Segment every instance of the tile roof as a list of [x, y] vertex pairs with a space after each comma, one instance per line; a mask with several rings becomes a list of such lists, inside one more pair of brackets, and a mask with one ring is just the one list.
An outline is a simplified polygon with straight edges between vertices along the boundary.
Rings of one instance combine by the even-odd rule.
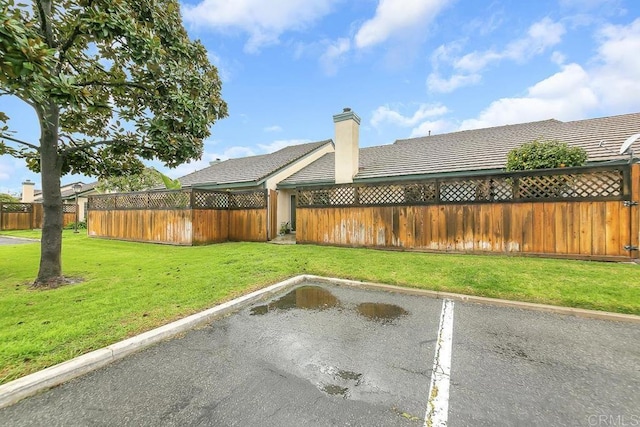
[[[449, 133], [409, 139], [398, 140], [392, 144], [360, 149], [360, 170], [356, 176], [355, 180], [363, 180], [375, 178], [476, 171], [501, 169], [505, 167], [507, 153], [512, 149], [535, 139], [557, 139], [573, 146], [582, 146], [587, 152], [589, 162], [620, 159], [616, 152], [627, 137], [640, 131], [640, 112], [625, 115], [566, 122], [550, 120]], [[309, 184], [319, 182], [333, 182], [334, 170], [334, 154], [330, 153], [283, 181], [284, 185]], [[599, 146], [600, 141], [605, 141], [606, 148]]]
[[255, 184], [288, 165], [296, 161], [315, 150], [330, 143], [331, 139], [315, 142], [290, 146], [269, 154], [225, 160], [179, 178], [182, 186], [194, 186], [202, 184], [223, 184], [240, 183]]
[[[77, 183], [73, 183], [61, 186], [61, 196], [63, 200], [73, 198], [75, 197], [75, 193], [72, 186]], [[90, 183], [77, 182], [82, 185], [82, 187], [78, 194], [82, 195], [95, 189], [98, 184], [98, 180], [94, 182]], [[34, 199], [38, 200], [42, 199], [42, 190], [36, 189], [34, 192]]]

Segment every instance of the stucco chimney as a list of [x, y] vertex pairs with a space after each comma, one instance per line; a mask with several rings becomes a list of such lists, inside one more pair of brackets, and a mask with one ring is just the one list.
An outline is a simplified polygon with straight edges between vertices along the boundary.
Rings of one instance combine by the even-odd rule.
[[31, 180], [26, 180], [26, 181], [22, 183], [22, 193], [21, 202], [26, 203], [32, 203], [34, 200], [34, 193], [35, 183], [30, 181]]
[[335, 183], [353, 183], [353, 177], [357, 174], [359, 165], [359, 133], [360, 117], [348, 108], [344, 108], [342, 113], [337, 114], [332, 117], [335, 125], [335, 136], [334, 140], [335, 148]]

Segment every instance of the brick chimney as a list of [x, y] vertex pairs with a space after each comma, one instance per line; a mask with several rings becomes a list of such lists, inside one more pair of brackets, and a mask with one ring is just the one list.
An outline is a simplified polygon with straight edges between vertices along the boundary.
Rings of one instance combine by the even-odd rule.
[[26, 181], [22, 183], [22, 193], [21, 202], [26, 203], [32, 203], [34, 200], [34, 193], [35, 183], [30, 181], [31, 180], [26, 180]]
[[344, 108], [342, 113], [337, 114], [332, 117], [335, 125], [335, 135], [334, 139], [335, 149], [335, 183], [353, 183], [353, 177], [357, 174], [359, 166], [359, 133], [360, 117], [348, 108]]

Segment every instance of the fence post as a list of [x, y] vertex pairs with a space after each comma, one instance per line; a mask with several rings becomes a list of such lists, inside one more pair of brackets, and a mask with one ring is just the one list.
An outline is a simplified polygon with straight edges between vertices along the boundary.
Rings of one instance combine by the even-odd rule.
[[0, 202], [0, 230], [3, 230], [3, 203]]
[[[631, 230], [630, 243], [631, 246], [636, 248], [640, 246], [640, 206], [631, 204], [629, 207], [630, 211], [630, 219], [631, 223], [630, 226]], [[631, 201], [640, 203], [640, 164], [631, 164]], [[637, 249], [629, 252], [631, 258], [640, 259], [639, 251]]]

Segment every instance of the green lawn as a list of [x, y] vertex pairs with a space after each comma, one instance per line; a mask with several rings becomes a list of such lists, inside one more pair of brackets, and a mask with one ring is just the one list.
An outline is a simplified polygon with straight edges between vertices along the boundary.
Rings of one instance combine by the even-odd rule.
[[[39, 244], [0, 246], [0, 384], [212, 306], [218, 303], [298, 274], [306, 273], [499, 298], [635, 314], [640, 315], [640, 269], [638, 265], [515, 257], [434, 254], [296, 245], [281, 246], [262, 243], [230, 243], [197, 247], [178, 247], [94, 239], [65, 230], [63, 242], [63, 268], [67, 276], [82, 277], [85, 282], [47, 291], [29, 290], [29, 283], [36, 275], [39, 257]], [[26, 237], [39, 237], [38, 231], [1, 233]]]

